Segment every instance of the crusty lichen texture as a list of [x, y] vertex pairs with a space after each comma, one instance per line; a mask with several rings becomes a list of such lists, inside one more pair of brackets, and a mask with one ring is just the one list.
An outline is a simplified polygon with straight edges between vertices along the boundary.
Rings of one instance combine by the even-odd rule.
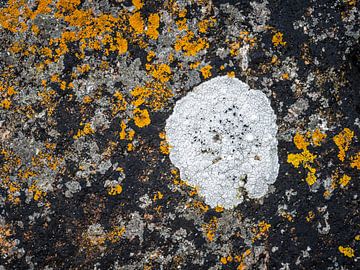
[[173, 113], [166, 121], [166, 132], [170, 146], [170, 158], [172, 162], [180, 171], [181, 178], [188, 181], [192, 185], [197, 186], [201, 195], [205, 197], [205, 202], [212, 207], [220, 205], [226, 208], [233, 208], [242, 202], [245, 196], [254, 199], [262, 198], [268, 191], [269, 185], [275, 182], [278, 174], [279, 167], [277, 149], [278, 143], [276, 137], [277, 132], [276, 117], [268, 99], [262, 91], [250, 89], [248, 85], [238, 79], [225, 76], [214, 78], [199, 85], [176, 103]]

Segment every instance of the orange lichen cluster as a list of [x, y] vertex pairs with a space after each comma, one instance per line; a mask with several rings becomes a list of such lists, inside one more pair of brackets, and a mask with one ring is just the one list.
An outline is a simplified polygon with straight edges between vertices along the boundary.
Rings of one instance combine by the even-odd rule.
[[125, 111], [127, 107], [127, 103], [122, 93], [118, 91], [116, 91], [113, 96], [114, 96], [114, 100], [112, 108], [112, 115], [115, 115], [122, 111]]
[[138, 86], [134, 88], [131, 92], [131, 96], [133, 97], [132, 106], [139, 107], [140, 105], [144, 105], [156, 111], [162, 109], [170, 98], [173, 96], [171, 90], [162, 83], [155, 82], [151, 82], [143, 86]]
[[148, 26], [146, 34], [152, 39], [156, 40], [158, 38], [159, 34], [158, 30], [160, 23], [160, 19], [159, 15], [155, 13], [156, 14], [150, 14], [148, 20]]
[[193, 208], [199, 210], [200, 210], [201, 213], [205, 213], [209, 210], [209, 206], [204, 203], [204, 202], [196, 200], [192, 201], [191, 202], [186, 204], [186, 208]]
[[[299, 133], [295, 133], [297, 134], [294, 136], [294, 143], [297, 149], [302, 150], [302, 151], [303, 152], [294, 154], [292, 153], [288, 155], [287, 162], [292, 164], [295, 168], [298, 168], [300, 164], [301, 166], [302, 164], [303, 168], [307, 170], [307, 174], [306, 181], [310, 187], [312, 185], [316, 182], [316, 169], [311, 166], [314, 162], [314, 161], [317, 156], [311, 153], [308, 149], [308, 147], [310, 143], [304, 136]], [[316, 143], [320, 143], [317, 140]]]
[[137, 12], [135, 13], [129, 17], [129, 23], [130, 25], [134, 30], [136, 34], [142, 34], [144, 30], [144, 22], [141, 16], [140, 12]]
[[158, 200], [164, 199], [162, 198], [164, 197], [163, 194], [159, 191], [158, 191], [154, 194], [153, 199], [153, 201], [156, 202]]
[[108, 188], [108, 195], [114, 196], [120, 194], [121, 194], [122, 190], [122, 186], [120, 184], [116, 184], [114, 185], [113, 185], [109, 187]]
[[211, 71], [212, 67], [209, 65], [207, 65], [205, 66], [200, 69], [201, 73], [204, 78], [205, 79], [206, 79], [212, 76]]
[[170, 147], [166, 139], [166, 135], [165, 132], [160, 132], [159, 136], [161, 140], [160, 143], [160, 152], [165, 155], [169, 155], [170, 153]]
[[16, 244], [15, 240], [12, 240], [10, 239], [14, 232], [12, 231], [8, 225], [0, 225], [0, 253], [2, 256], [3, 257], [7, 257], [11, 251], [16, 245]]
[[306, 220], [307, 222], [311, 222], [315, 217], [315, 213], [313, 211], [309, 211], [307, 217], [306, 215]]
[[[37, 201], [45, 197], [46, 193], [38, 186], [38, 182], [35, 178], [39, 176], [42, 170], [47, 169], [54, 171], [58, 170], [59, 166], [63, 159], [54, 153], [56, 145], [52, 143], [45, 143], [45, 149], [40, 150], [31, 157], [31, 162], [29, 165], [23, 164], [20, 158], [11, 151], [2, 148], [0, 152], [5, 161], [0, 168], [0, 184], [0, 188], [7, 192], [6, 201], [16, 204], [20, 204], [20, 195], [21, 190], [27, 189], [27, 193], [31, 195], [34, 200]], [[23, 165], [21, 169], [14, 170], [19, 167]]]
[[79, 139], [81, 137], [92, 134], [95, 132], [91, 126], [91, 123], [80, 123], [80, 126], [82, 126], [82, 129], [79, 129], [76, 135], [73, 136], [74, 139]]
[[353, 248], [349, 247], [338, 246], [340, 247], [338, 247], [339, 252], [343, 254], [345, 256], [351, 258], [355, 256], [355, 253]]
[[180, 36], [177, 37], [174, 47], [176, 51], [183, 51], [185, 56], [194, 56], [199, 52], [207, 48], [209, 48], [209, 44], [205, 38], [196, 38], [196, 37], [194, 33], [195, 32], [189, 31], [184, 35]]
[[214, 240], [215, 235], [218, 225], [218, 221], [216, 217], [212, 217], [209, 223], [203, 224], [202, 227], [204, 234], [205, 232], [206, 237], [210, 242]]
[[162, 63], [163, 64], [153, 65], [147, 65], [147, 71], [148, 69], [150, 73], [153, 78], [158, 81], [162, 83], [168, 82], [171, 78], [171, 74], [172, 74], [170, 66]]
[[213, 17], [208, 18], [210, 19], [204, 19], [198, 22], [198, 29], [200, 33], [206, 33], [208, 29], [209, 28], [214, 26], [216, 22], [216, 19]]
[[247, 250], [243, 252], [243, 254], [234, 256], [230, 255], [223, 257], [220, 258], [220, 262], [225, 265], [232, 262], [241, 263], [237, 266], [236, 270], [243, 270], [248, 269], [248, 268], [245, 262], [245, 258], [251, 254], [251, 249], [247, 249]]
[[103, 232], [95, 235], [90, 235], [87, 233], [84, 234], [84, 237], [85, 243], [91, 247], [100, 247], [105, 245], [106, 241], [108, 241], [112, 243], [115, 243], [121, 240], [123, 235], [126, 231], [125, 227], [114, 226], [111, 230], [107, 232]]
[[252, 232], [254, 235], [252, 239], [252, 242], [254, 242], [257, 240], [262, 238], [265, 239], [268, 237], [269, 231], [271, 227], [271, 224], [267, 223], [264, 221], [260, 221], [257, 225], [257, 226], [252, 228]]
[[283, 40], [283, 33], [279, 32], [278, 32], [273, 35], [272, 40], [273, 45], [277, 47], [277, 46], [282, 45], [280, 46], [284, 46], [288, 43]]
[[133, 113], [134, 117], [133, 117], [135, 125], [141, 128], [147, 126], [151, 123], [150, 117], [148, 112], [147, 109], [141, 109], [137, 108], [133, 110]]
[[360, 170], [360, 152], [358, 152], [355, 156], [351, 157], [351, 162], [350, 164], [351, 168], [358, 168], [356, 169]]
[[246, 45], [250, 47], [254, 47], [257, 39], [248, 31], [240, 31], [239, 37], [234, 41], [225, 40], [227, 44], [228, 42], [228, 46], [230, 50], [230, 55], [234, 57], [239, 55], [240, 54], [240, 50], [242, 46]]
[[132, 129], [127, 127], [127, 126], [124, 120], [122, 120], [120, 126], [121, 126], [121, 130], [119, 134], [120, 140], [125, 140], [132, 141], [135, 135], [135, 131]]
[[28, 192], [31, 194], [32, 194], [34, 200], [37, 201], [45, 197], [46, 196], [46, 192], [42, 191], [37, 185], [37, 181], [34, 181], [32, 185], [28, 188]]
[[0, 108], [9, 109], [12, 103], [11, 100], [12, 96], [16, 94], [17, 93], [14, 88], [13, 86], [9, 86], [6, 82], [1, 82], [0, 89]]
[[338, 135], [334, 136], [333, 141], [334, 139], [335, 144], [338, 146], [339, 150], [338, 158], [342, 161], [346, 160], [345, 159], [346, 151], [348, 151], [349, 147], [353, 137], [354, 137], [354, 132], [347, 128], [344, 128]]

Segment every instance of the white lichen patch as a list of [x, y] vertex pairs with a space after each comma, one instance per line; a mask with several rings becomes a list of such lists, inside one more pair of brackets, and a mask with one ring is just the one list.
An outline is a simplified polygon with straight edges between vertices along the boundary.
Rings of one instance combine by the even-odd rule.
[[198, 187], [200, 195], [204, 196], [206, 203], [212, 207], [220, 205], [226, 208], [231, 208], [242, 202], [245, 196], [254, 199], [263, 197], [267, 192], [270, 184], [275, 183], [279, 168], [276, 136], [277, 132], [276, 117], [268, 99], [262, 91], [250, 89], [248, 85], [237, 79], [224, 76], [212, 79], [199, 85], [176, 103], [172, 114], [166, 121], [166, 132], [170, 148], [170, 158], [173, 164], [179, 168], [181, 178]]

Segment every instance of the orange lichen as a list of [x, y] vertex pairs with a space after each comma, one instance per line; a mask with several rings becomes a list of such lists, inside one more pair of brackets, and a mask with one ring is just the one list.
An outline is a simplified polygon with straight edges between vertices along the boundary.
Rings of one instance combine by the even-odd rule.
[[14, 233], [11, 229], [9, 225], [0, 225], [0, 255], [1, 253], [2, 257], [6, 257], [16, 245], [16, 241], [11, 239], [11, 238]]
[[309, 143], [304, 136], [299, 133], [296, 133], [293, 140], [295, 145], [297, 149], [302, 150], [302, 151], [303, 152], [294, 154], [292, 153], [288, 154], [287, 161], [287, 162], [292, 164], [295, 168], [298, 168], [301, 164], [307, 171], [306, 181], [310, 187], [312, 185], [317, 181], [316, 174], [316, 169], [311, 166], [317, 156], [311, 153], [308, 149]]
[[211, 69], [212, 69], [211, 65], [207, 65], [203, 67], [200, 70], [204, 79], [206, 79], [210, 77], [211, 77], [212, 73], [211, 75]]
[[136, 34], [142, 34], [144, 30], [144, 22], [141, 16], [140, 12], [136, 12], [136, 13], [130, 16], [129, 19], [130, 26], [134, 29]]
[[351, 247], [347, 247], [339, 246], [338, 249], [340, 252], [341, 253], [345, 256], [351, 258], [355, 256], [354, 248], [353, 250]]
[[341, 187], [343, 187], [347, 186], [351, 179], [351, 177], [345, 174], [339, 179], [339, 185], [340, 183]]
[[260, 221], [257, 225], [256, 227], [252, 228], [252, 231], [254, 235], [252, 239], [252, 243], [253, 242], [261, 238], [267, 238], [268, 236], [269, 231], [271, 227], [271, 224], [267, 223], [264, 221]]
[[164, 107], [169, 98], [173, 96], [171, 90], [161, 82], [151, 82], [143, 86], [137, 86], [131, 91], [131, 95], [135, 98], [131, 103], [136, 107], [141, 105], [145, 105], [156, 111]]
[[177, 39], [174, 47], [176, 51], [180, 51], [182, 50], [184, 52], [185, 56], [194, 56], [200, 51], [209, 47], [209, 45], [205, 38], [201, 38], [195, 39], [195, 35], [192, 31], [188, 31], [185, 35], [181, 37], [177, 37]]
[[313, 145], [318, 146], [322, 145], [321, 144], [327, 136], [324, 132], [323, 134], [319, 129], [316, 129], [312, 134], [312, 141]]
[[114, 226], [111, 231], [106, 234], [106, 239], [112, 243], [116, 243], [116, 242], [120, 241], [121, 238], [126, 231], [125, 227], [122, 227]]
[[142, 8], [143, 6], [143, 4], [141, 0], [132, 0], [132, 3], [134, 7], [138, 10]]
[[215, 208], [215, 211], [219, 213], [223, 212], [224, 211], [224, 207], [223, 207], [219, 205], [218, 204]]
[[33, 181], [35, 182], [28, 188], [28, 190], [32, 195], [33, 193], [33, 199], [36, 201], [40, 200], [40, 199], [45, 197], [46, 196], [46, 192], [42, 191], [37, 185], [37, 181]]
[[313, 211], [309, 211], [307, 217], [306, 215], [306, 220], [307, 222], [311, 222], [315, 217], [315, 215]]
[[141, 128], [147, 126], [151, 123], [150, 117], [148, 111], [145, 109], [142, 110], [138, 108], [137, 108], [133, 110], [134, 117], [134, 121], [135, 125]]
[[158, 38], [159, 34], [158, 30], [160, 23], [160, 19], [159, 15], [155, 13], [156, 14], [150, 14], [149, 18], [148, 19], [148, 26], [146, 34], [148, 36], [152, 39], [156, 40]]
[[153, 199], [153, 201], [156, 202], [157, 200], [161, 200], [163, 198], [163, 194], [159, 191], [158, 191], [154, 194]]
[[278, 46], [280, 45], [284, 46], [288, 43], [284, 41], [283, 40], [283, 33], [279, 32], [278, 32], [274, 34], [272, 38], [272, 42], [274, 46]]
[[202, 226], [203, 230], [206, 236], [206, 237], [210, 242], [214, 240], [216, 231], [218, 226], [218, 221], [216, 217], [212, 217], [208, 224], [203, 224]]
[[114, 98], [115, 98], [112, 109], [112, 115], [116, 115], [117, 114], [121, 111], [122, 111], [126, 110], [127, 106], [127, 103], [122, 93], [118, 91], [117, 90], [114, 94]]
[[350, 166], [352, 168], [358, 168], [356, 169], [360, 170], [360, 152], [358, 152], [355, 156], [351, 157], [351, 161]]
[[215, 25], [216, 19], [212, 17], [209, 19], [205, 19], [198, 22], [198, 28], [200, 33], [206, 33], [209, 27], [213, 27]]
[[345, 159], [346, 152], [349, 148], [351, 142], [354, 135], [354, 132], [347, 128], [344, 128], [338, 135], [334, 136], [333, 140], [337, 146], [338, 146], [339, 150], [338, 158], [342, 161], [346, 160]]
[[83, 126], [83, 129], [79, 129], [76, 135], [73, 136], [74, 139], [77, 139], [83, 136], [90, 135], [88, 134], [93, 134], [94, 132], [94, 131], [91, 126], [91, 123], [84, 123], [86, 124], [80, 123], [80, 126]]
[[150, 73], [152, 76], [154, 78], [162, 83], [168, 82], [170, 80], [172, 72], [171, 73], [171, 69], [169, 65], [165, 64], [162, 63], [155, 66], [151, 66], [151, 70]]
[[120, 194], [122, 191], [122, 186], [119, 184], [115, 184], [117, 185], [110, 186], [108, 189], [108, 194], [112, 196], [114, 196]]

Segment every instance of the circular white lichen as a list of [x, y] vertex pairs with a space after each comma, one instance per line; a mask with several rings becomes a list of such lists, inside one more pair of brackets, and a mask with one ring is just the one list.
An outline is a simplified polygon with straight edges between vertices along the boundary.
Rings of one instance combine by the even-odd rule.
[[170, 158], [173, 164], [179, 168], [181, 178], [198, 187], [200, 195], [204, 196], [206, 203], [212, 207], [220, 205], [226, 208], [231, 208], [242, 202], [245, 195], [253, 199], [260, 198], [267, 193], [269, 185], [275, 182], [277, 177], [279, 168], [276, 136], [277, 132], [276, 117], [268, 99], [265, 94], [258, 90], [253, 90], [246, 84], [235, 78], [225, 76], [214, 78], [199, 85], [176, 103], [173, 113], [166, 121], [166, 132], [168, 141], [170, 145]]

